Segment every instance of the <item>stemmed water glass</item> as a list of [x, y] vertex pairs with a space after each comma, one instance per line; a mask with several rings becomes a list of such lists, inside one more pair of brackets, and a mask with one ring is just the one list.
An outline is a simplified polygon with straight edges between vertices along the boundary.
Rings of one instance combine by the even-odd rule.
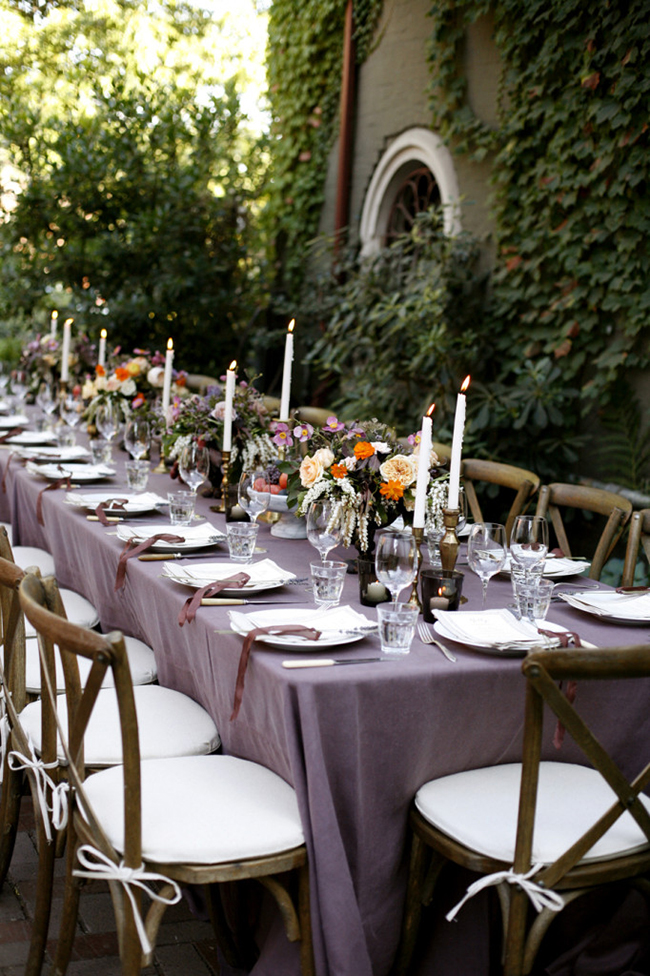
[[548, 551], [549, 542], [548, 523], [544, 516], [520, 515], [515, 518], [510, 541], [510, 552], [512, 560], [527, 576], [536, 568], [544, 564]]
[[41, 382], [35, 399], [37, 404], [48, 419], [48, 426], [51, 426], [51, 418], [56, 409], [58, 401], [56, 391], [51, 383], [44, 381]]
[[26, 396], [28, 391], [28, 376], [26, 371], [22, 370], [13, 370], [11, 374], [11, 393], [22, 403]]
[[325, 563], [328, 553], [341, 542], [343, 529], [339, 506], [327, 498], [311, 503], [307, 515], [307, 536], [309, 543], [320, 552], [322, 562]]
[[74, 431], [78, 424], [80, 423], [84, 408], [84, 403], [80, 396], [76, 396], [71, 393], [65, 393], [61, 399], [59, 407], [60, 415], [66, 424]]
[[375, 571], [378, 579], [390, 592], [393, 599], [393, 604], [397, 605], [399, 595], [405, 587], [412, 584], [417, 573], [418, 557], [416, 541], [411, 531], [388, 530], [378, 535], [375, 558]]
[[109, 445], [112, 445], [112, 441], [119, 429], [120, 425], [120, 412], [118, 406], [111, 400], [106, 400], [98, 406], [95, 416], [95, 425]]
[[270, 501], [270, 485], [268, 479], [268, 472], [264, 469], [253, 469], [242, 473], [238, 486], [238, 502], [254, 523], [258, 516], [268, 509]]
[[210, 462], [208, 449], [197, 440], [193, 440], [184, 447], [179, 458], [179, 472], [182, 479], [190, 489], [195, 495], [199, 486], [208, 478]]
[[490, 578], [500, 572], [505, 565], [507, 554], [506, 534], [504, 526], [498, 523], [480, 522], [474, 524], [470, 530], [467, 553], [469, 567], [481, 578], [482, 588], [482, 609], [486, 608], [486, 601], [487, 589]]
[[125, 430], [124, 444], [131, 457], [135, 460], [140, 460], [146, 455], [150, 448], [151, 442], [151, 432], [149, 422], [143, 417], [132, 417], [127, 423]]

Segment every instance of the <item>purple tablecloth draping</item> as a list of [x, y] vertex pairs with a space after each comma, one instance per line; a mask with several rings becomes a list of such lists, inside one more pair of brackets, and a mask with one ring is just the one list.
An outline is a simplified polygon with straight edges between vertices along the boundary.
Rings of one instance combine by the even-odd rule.
[[[44, 526], [35, 517], [37, 495], [45, 483], [31, 476], [14, 459], [6, 480], [7, 491], [0, 503], [12, 517], [15, 543], [44, 546], [54, 554], [58, 581], [83, 593], [98, 608], [103, 629], [121, 629], [146, 641], [155, 650], [161, 683], [182, 690], [204, 705], [215, 718], [226, 751], [267, 765], [289, 781], [297, 791], [309, 852], [316, 959], [319, 976], [387, 976], [398, 942], [406, 876], [407, 812], [414, 793], [426, 780], [455, 771], [518, 759], [520, 752], [524, 691], [519, 662], [456, 647], [457, 664], [448, 662], [438, 650], [415, 639], [408, 657], [389, 664], [289, 671], [280, 665], [292, 652], [254, 648], [248, 670], [242, 706], [236, 722], [229, 721], [242, 639], [228, 631], [227, 607], [201, 607], [194, 622], [179, 628], [176, 618], [189, 591], [160, 576], [162, 563], [129, 560], [125, 587], [114, 593], [115, 572], [122, 545], [111, 527], [87, 520], [85, 512], [65, 503], [65, 490], [46, 492], [42, 502]], [[648, 738], [650, 722], [650, 682], [583, 683], [577, 690], [582, 711], [627, 770]], [[489, 972], [489, 898], [480, 896], [464, 908], [458, 923], [437, 927], [435, 940], [425, 940], [417, 976]], [[572, 609], [553, 604], [548, 618], [599, 645], [631, 644], [648, 639], [648, 629], [603, 624]], [[303, 577], [316, 553], [306, 542], [276, 540], [262, 524], [258, 542], [277, 563]], [[290, 976], [299, 972], [296, 950], [280, 937], [269, 937], [254, 971], [258, 976]], [[304, 588], [296, 586], [273, 592], [273, 604], [311, 602]], [[376, 638], [335, 650], [335, 656], [370, 656], [379, 650]], [[581, 761], [569, 739], [558, 753], [552, 745], [553, 723], [548, 723], [546, 756]], [[512, 595], [508, 581], [492, 580], [489, 593], [491, 606], [505, 606]], [[467, 570], [464, 589], [470, 609], [480, 607], [480, 584]], [[210, 512], [210, 500], [200, 499], [196, 508], [222, 530], [224, 517]], [[356, 576], [347, 576], [343, 599], [358, 607]], [[150, 489], [164, 495], [171, 484], [167, 477], [151, 475]], [[121, 457], [114, 486], [124, 488]], [[0, 478], [9, 454], [0, 449]], [[455, 898], [452, 879], [446, 898]]]

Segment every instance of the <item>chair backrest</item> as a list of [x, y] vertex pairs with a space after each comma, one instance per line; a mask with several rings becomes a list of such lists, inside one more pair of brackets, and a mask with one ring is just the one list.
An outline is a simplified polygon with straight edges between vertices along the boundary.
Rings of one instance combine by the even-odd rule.
[[598, 541], [591, 561], [590, 578], [599, 580], [604, 565], [621, 535], [631, 516], [632, 504], [629, 500], [616, 493], [601, 489], [579, 485], [558, 483], [541, 486], [536, 514], [545, 516], [550, 515], [558, 544], [566, 556], [573, 556], [559, 508], [570, 508], [588, 511], [607, 517], [607, 521]]
[[[2, 681], [5, 691], [9, 692], [12, 702], [18, 714], [24, 708], [27, 702], [25, 675], [25, 635], [24, 618], [19, 604], [18, 588], [25, 574], [14, 562], [0, 556], [0, 611], [2, 619]], [[0, 534], [5, 531], [1, 528]]]
[[[55, 581], [51, 579], [44, 581], [34, 574], [26, 573], [19, 586], [20, 606], [37, 633], [43, 673], [42, 702], [58, 727], [58, 733], [68, 765], [68, 778], [74, 788], [77, 804], [82, 806], [87, 827], [86, 839], [116, 863], [122, 858], [128, 867], [139, 867], [141, 863], [140, 759], [139, 738], [132, 681], [123, 636], [117, 632], [106, 635], [72, 624], [61, 615], [62, 607]], [[125, 844], [123, 854], [118, 856], [96, 819], [84, 793], [84, 735], [108, 668], [112, 670], [120, 724], [124, 773], [124, 804]], [[65, 680], [68, 719], [67, 732], [57, 719], [54, 656], [55, 646], [60, 654]], [[92, 661], [90, 672], [82, 690], [79, 678], [78, 656]]]
[[[586, 757], [588, 764], [600, 774], [613, 790], [611, 807], [575, 842], [554, 861], [535, 874], [535, 882], [541, 881], [548, 888], [555, 886], [585, 855], [620, 816], [628, 810], [650, 842], [650, 815], [638, 798], [650, 782], [650, 765], [645, 758], [639, 760], [639, 766], [631, 780], [626, 777], [561, 689], [557, 683], [564, 681], [630, 679], [650, 676], [650, 643], [631, 647], [587, 650], [582, 648], [534, 651], [523, 661], [522, 670], [527, 680], [522, 773], [514, 869], [517, 874], [530, 870], [544, 722], [544, 705], [548, 706], [558, 721]], [[587, 865], [579, 866], [585, 881], [592, 884], [606, 867], [602, 861], [595, 859]], [[647, 869], [650, 864], [650, 848], [618, 860], [619, 866], [636, 860]]]
[[467, 501], [474, 520], [479, 522], [484, 520], [474, 485], [475, 482], [488, 482], [511, 490], [516, 493], [506, 519], [506, 535], [508, 542], [515, 518], [525, 510], [531, 498], [540, 486], [540, 479], [534, 472], [508, 464], [483, 459], [463, 458], [461, 470]]
[[640, 549], [642, 546], [649, 564], [650, 562], [650, 509], [644, 509], [632, 513], [630, 521], [628, 539], [621, 582], [622, 586], [634, 586], [634, 577]]

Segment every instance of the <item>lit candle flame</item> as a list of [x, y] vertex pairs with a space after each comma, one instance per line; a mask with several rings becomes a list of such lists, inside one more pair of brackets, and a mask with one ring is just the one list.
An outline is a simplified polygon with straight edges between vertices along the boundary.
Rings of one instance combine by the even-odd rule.
[[64, 326], [71, 325], [74, 321], [73, 317], [66, 319], [64, 323]]
[[168, 340], [167, 345], [167, 349], [169, 350], [173, 350], [173, 341], [171, 337]]
[[444, 597], [445, 592], [444, 587], [440, 586], [438, 589], [438, 596], [440, 597]]
[[432, 403], [428, 410], [426, 414], [426, 416], [431, 417], [435, 409], [435, 403]]
[[295, 319], [292, 319], [289, 324], [288, 327], [288, 331], [289, 333], [293, 332], [295, 325]]
[[106, 339], [107, 337], [107, 331], [105, 328], [101, 330], [100, 335], [101, 338]]
[[58, 320], [58, 312], [57, 310], [53, 310], [51, 314], [51, 318], [56, 320], [57, 318]]
[[234, 360], [233, 360], [230, 365], [229, 368], [230, 371], [235, 371], [237, 366], [237, 362]]
[[460, 391], [461, 393], [465, 393], [470, 383], [470, 375], [467, 375], [461, 386]]

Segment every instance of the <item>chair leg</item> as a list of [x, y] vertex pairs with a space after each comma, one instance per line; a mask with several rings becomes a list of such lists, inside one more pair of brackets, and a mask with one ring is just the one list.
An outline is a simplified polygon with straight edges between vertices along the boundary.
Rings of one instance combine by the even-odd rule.
[[28, 957], [23, 976], [40, 976], [42, 968], [47, 939], [51, 909], [54, 866], [56, 855], [56, 848], [54, 840], [48, 844], [42, 823], [38, 822], [38, 841], [39, 853], [36, 897], [33, 926]]
[[66, 853], [66, 876], [63, 905], [57, 948], [51, 976], [64, 976], [69, 964], [73, 947], [77, 920], [80, 889], [80, 880], [74, 877], [72, 873], [76, 862], [76, 855], [77, 843], [71, 822], [68, 829]]
[[529, 901], [527, 894], [521, 889], [513, 887], [510, 899], [510, 911], [509, 915], [505, 948], [504, 965], [504, 976], [523, 976], [523, 962]]
[[23, 788], [23, 771], [15, 771], [9, 767], [5, 758], [2, 787], [0, 793], [0, 888], [5, 881], [13, 853], [18, 826]]
[[310, 882], [308, 865], [304, 864], [299, 870], [298, 908], [300, 923], [300, 948], [301, 970], [302, 976], [315, 976], [315, 963], [313, 951], [313, 941], [311, 923], [310, 900]]
[[399, 947], [394, 967], [392, 971], [392, 976], [408, 976], [412, 956], [414, 951], [422, 913], [422, 890], [425, 878], [427, 848], [417, 835], [412, 834], [411, 851], [406, 900]]
[[[225, 892], [226, 886], [229, 893], [238, 898], [239, 893], [236, 884], [223, 883], [207, 885], [207, 904], [211, 922], [218, 944], [224, 955], [229, 966], [236, 968], [242, 968], [243, 961], [231, 928], [227, 918], [222, 896]], [[247, 960], [252, 964], [255, 960]]]

